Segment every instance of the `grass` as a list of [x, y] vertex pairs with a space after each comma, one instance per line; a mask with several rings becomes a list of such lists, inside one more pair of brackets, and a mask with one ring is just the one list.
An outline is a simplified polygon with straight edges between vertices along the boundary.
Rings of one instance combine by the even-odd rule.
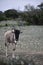
[[14, 59], [8, 58], [1, 58], [0, 61], [0, 65], [35, 65], [32, 59], [30, 60], [29, 61], [26, 57], [20, 56], [18, 57], [20, 58], [12, 58]]
[[0, 27], [5, 27], [17, 25], [18, 24], [0, 24]]
[[16, 57], [14, 58], [10, 57], [12, 56], [5, 57], [7, 56], [2, 56], [1, 54], [0, 58], [0, 65], [43, 65], [43, 55], [41, 54], [27, 54], [29, 55], [25, 54], [18, 54], [14, 56]]
[[[43, 26], [40, 27], [40, 26], [29, 26], [29, 27], [28, 26], [24, 28], [23, 26], [22, 31], [24, 32], [21, 35], [19, 40], [20, 40], [19, 44], [21, 44], [21, 49], [19, 45], [18, 44], [16, 49], [17, 49], [16, 52], [19, 52], [20, 51], [20, 52], [23, 51], [24, 52], [24, 51], [27, 51], [29, 53], [30, 52], [31, 53], [33, 51], [34, 52], [35, 51], [35, 54], [36, 52], [40, 52], [40, 51], [43, 52]], [[35, 65], [34, 62], [36, 60], [37, 63], [36, 63], [36, 65], [43, 65], [43, 56], [42, 55], [40, 56], [38, 55], [38, 61], [37, 58], [35, 58], [36, 56], [34, 57], [35, 59], [34, 59], [34, 61], [33, 61], [33, 58], [32, 59], [28, 58], [29, 57], [19, 56], [19, 59], [10, 59], [9, 58], [7, 59], [6, 58], [4, 59], [4, 58], [0, 59], [0, 65], [21, 65], [21, 63], [25, 65]], [[5, 31], [7, 31], [8, 29], [11, 29], [11, 27], [8, 26], [8, 27], [2, 27], [2, 28], [0, 28], [0, 44], [2, 47], [3, 50], [0, 50], [4, 52], [4, 50], [5, 48], [3, 43], [4, 43], [4, 38], [3, 36]], [[4, 26], [5, 24], [3, 24]], [[11, 25], [11, 23], [10, 24]], [[28, 43], [30, 43], [28, 44]], [[40, 43], [38, 44], [38, 43]], [[40, 60], [40, 59], [42, 59]], [[21, 61], [23, 61], [21, 62]], [[1, 53], [1, 52], [0, 52]], [[3, 55], [3, 54], [2, 54]], [[30, 57], [30, 56], [29, 56]], [[42, 57], [41, 57], [42, 56]], [[40, 63], [40, 64], [39, 64]]]
[[0, 23], [0, 27], [5, 27], [17, 25], [18, 24], [14, 21], [12, 20], [8, 21], [10, 20], [6, 21], [1, 21]]
[[25, 25], [23, 26], [27, 26], [27, 24], [25, 23], [21, 23], [20, 25], [20, 22], [15, 20], [8, 20], [6, 21], [0, 21], [0, 27], [12, 26], [16, 25], [18, 26], [22, 25], [21, 26]]

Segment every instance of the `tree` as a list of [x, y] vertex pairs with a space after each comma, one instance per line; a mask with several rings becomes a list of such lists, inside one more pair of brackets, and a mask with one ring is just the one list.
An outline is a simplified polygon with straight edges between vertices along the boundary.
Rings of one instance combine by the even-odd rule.
[[14, 19], [18, 17], [18, 12], [17, 11], [13, 9], [8, 9], [10, 10], [7, 10], [3, 13], [5, 14], [7, 18], [13, 18]]
[[37, 6], [42, 10], [43, 10], [43, 4], [42, 2], [40, 5]]
[[43, 3], [42, 3], [38, 5], [39, 9], [40, 9], [39, 18], [39, 24], [42, 25], [43, 25]]
[[0, 13], [0, 21], [5, 20], [6, 20], [6, 18], [3, 12], [1, 10]]
[[34, 11], [35, 10], [34, 6], [32, 6], [29, 4], [25, 6], [25, 10], [28, 11]]

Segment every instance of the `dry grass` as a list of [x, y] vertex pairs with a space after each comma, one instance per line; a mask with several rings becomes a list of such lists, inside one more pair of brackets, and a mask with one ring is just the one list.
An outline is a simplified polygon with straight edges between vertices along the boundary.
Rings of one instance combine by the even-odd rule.
[[28, 55], [24, 53], [20, 54], [16, 54], [15, 57], [16, 58], [11, 58], [11, 56], [7, 57], [1, 55], [0, 58], [0, 65], [43, 65], [43, 54], [28, 54]]
[[[8, 51], [8, 54], [10, 54], [6, 59], [5, 55], [5, 51], [4, 40], [4, 35], [5, 31], [6, 31], [12, 28], [13, 27], [4, 27], [0, 28], [0, 65], [23, 65], [20, 63], [24, 63], [24, 65], [43, 65], [43, 26], [24, 26], [26, 27], [22, 27], [21, 29], [23, 33], [21, 35], [20, 33], [20, 37], [16, 48], [15, 54], [16, 58], [14, 59], [11, 58], [11, 54], [10, 53], [12, 52]], [[12, 48], [12, 47], [11, 46], [11, 48]], [[9, 49], [8, 48], [8, 50], [9, 50]], [[25, 54], [25, 52], [26, 52], [26, 53]], [[35, 53], [35, 54], [34, 55], [34, 53]], [[40, 55], [40, 53], [41, 53], [41, 54]], [[22, 55], [21, 56], [21, 54], [22, 54]], [[18, 58], [17, 59], [17, 57], [18, 57]]]

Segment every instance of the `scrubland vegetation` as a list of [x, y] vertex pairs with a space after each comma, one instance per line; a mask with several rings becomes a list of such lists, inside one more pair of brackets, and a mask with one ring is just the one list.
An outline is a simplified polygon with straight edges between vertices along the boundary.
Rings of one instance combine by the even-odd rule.
[[43, 25], [43, 3], [40, 4], [36, 6], [38, 7], [36, 9], [35, 7], [30, 5], [26, 5], [24, 8], [25, 10], [24, 11], [20, 11], [13, 9], [9, 9], [5, 11], [4, 12], [0, 11], [0, 22], [4, 20], [6, 21], [7, 20], [14, 20], [20, 18], [21, 18], [22, 21], [26, 21], [26, 25]]
[[[5, 57], [5, 56], [1, 54], [5, 54], [4, 40], [3, 34], [4, 36], [5, 31], [7, 31], [7, 30], [12, 28], [12, 26], [17, 25], [19, 25], [19, 22], [17, 21], [21, 21], [24, 25], [43, 25], [43, 3], [40, 4], [36, 6], [38, 7], [36, 9], [35, 7], [30, 5], [27, 5], [23, 8], [25, 8], [25, 11], [19, 11], [14, 9], [10, 9], [5, 11], [4, 12], [0, 11], [0, 65], [43, 65], [43, 55], [42, 54], [40, 55], [41, 54], [36, 55], [38, 54], [32, 55], [33, 54], [28, 55], [30, 54], [26, 55], [28, 54], [24, 55], [19, 55], [15, 58], [13, 60], [10, 56], [10, 59], [9, 57]], [[31, 51], [36, 52], [42, 52], [43, 50], [43, 26], [38, 26], [40, 27], [36, 26], [28, 26], [30, 27], [26, 26], [28, 27], [23, 27], [22, 30], [23, 32], [20, 36], [20, 41], [18, 43], [20, 44], [17, 44], [17, 49], [16, 51], [20, 52], [17, 50], [23, 51], [23, 52], [26, 51], [29, 53], [30, 51], [33, 52]], [[21, 49], [20, 47], [21, 44]]]

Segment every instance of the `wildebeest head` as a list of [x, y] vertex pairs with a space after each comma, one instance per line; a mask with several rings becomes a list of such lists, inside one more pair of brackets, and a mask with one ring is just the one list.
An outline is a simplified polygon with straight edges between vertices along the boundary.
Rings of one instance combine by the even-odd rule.
[[16, 41], [18, 41], [20, 32], [20, 30], [15, 29], [15, 37]]

